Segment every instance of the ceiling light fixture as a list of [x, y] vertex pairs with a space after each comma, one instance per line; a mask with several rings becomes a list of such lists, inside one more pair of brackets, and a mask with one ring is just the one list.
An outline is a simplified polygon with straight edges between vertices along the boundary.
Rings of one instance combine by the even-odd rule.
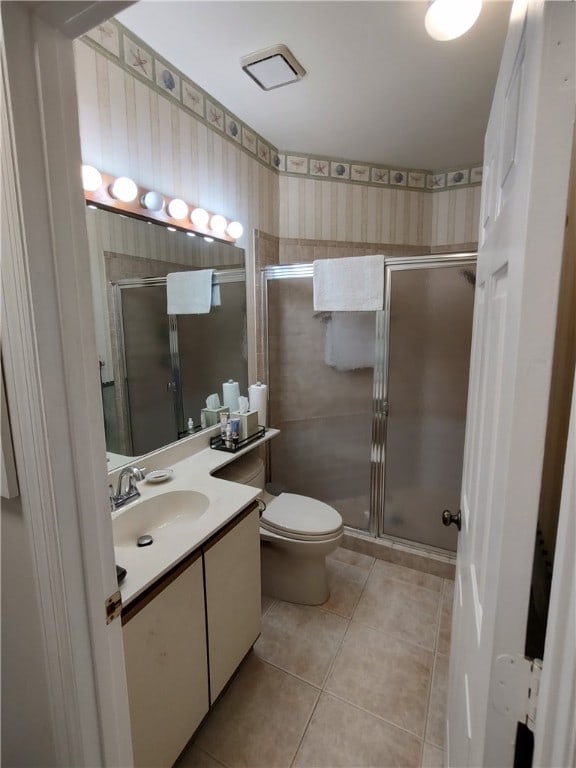
[[272, 47], [255, 52], [241, 58], [240, 62], [243, 70], [264, 90], [271, 90], [300, 80], [307, 73], [291, 52], [285, 45], [280, 44]]
[[470, 29], [476, 21], [482, 8], [482, 0], [430, 0], [425, 18], [425, 25], [427, 33], [434, 39], [440, 41], [447, 41], [452, 40], [462, 35]]

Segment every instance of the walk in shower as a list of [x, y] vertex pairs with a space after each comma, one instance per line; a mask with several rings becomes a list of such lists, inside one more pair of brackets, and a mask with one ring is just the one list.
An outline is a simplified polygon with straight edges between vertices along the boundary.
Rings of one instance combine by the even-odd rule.
[[294, 492], [320, 499], [339, 510], [346, 526], [374, 535], [455, 551], [457, 531], [442, 525], [441, 514], [446, 507], [455, 512], [459, 507], [475, 280], [475, 254], [390, 258], [385, 259], [385, 309], [377, 312], [313, 312], [313, 264], [302, 264], [268, 267], [263, 270], [264, 297], [271, 426], [282, 430], [270, 447], [271, 482]]

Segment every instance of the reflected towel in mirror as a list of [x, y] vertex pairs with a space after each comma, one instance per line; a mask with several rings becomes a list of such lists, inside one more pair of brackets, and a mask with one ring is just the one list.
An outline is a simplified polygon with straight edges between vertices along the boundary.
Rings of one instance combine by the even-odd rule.
[[220, 290], [218, 285], [213, 285], [213, 269], [187, 271], [168, 273], [166, 277], [167, 307], [167, 314], [205, 314], [210, 312], [211, 306], [220, 306]]

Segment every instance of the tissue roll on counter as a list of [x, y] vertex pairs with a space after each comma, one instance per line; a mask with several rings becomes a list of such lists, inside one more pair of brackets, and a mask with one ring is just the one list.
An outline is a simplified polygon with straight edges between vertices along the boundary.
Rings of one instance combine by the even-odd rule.
[[252, 411], [258, 410], [258, 421], [260, 426], [267, 426], [267, 385], [257, 382], [256, 384], [250, 385], [248, 392], [251, 412]]

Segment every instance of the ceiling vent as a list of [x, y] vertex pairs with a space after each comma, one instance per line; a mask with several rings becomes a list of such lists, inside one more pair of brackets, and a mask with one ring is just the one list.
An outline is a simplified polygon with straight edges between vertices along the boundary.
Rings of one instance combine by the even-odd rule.
[[304, 69], [285, 45], [280, 44], [245, 56], [241, 59], [241, 65], [244, 71], [264, 90], [271, 90], [300, 80], [306, 73]]

